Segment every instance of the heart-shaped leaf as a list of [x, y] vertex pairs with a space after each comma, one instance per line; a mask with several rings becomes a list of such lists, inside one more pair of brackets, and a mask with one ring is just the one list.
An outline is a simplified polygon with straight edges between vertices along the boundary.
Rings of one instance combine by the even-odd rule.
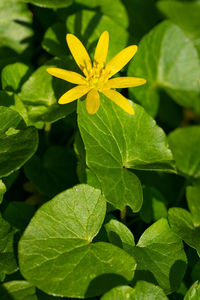
[[86, 155], [87, 165], [97, 177], [101, 184], [102, 188], [107, 200], [117, 208], [122, 209], [125, 205], [129, 205], [133, 211], [137, 211], [141, 209], [142, 201], [141, 186], [138, 179], [129, 169], [168, 171], [173, 171], [173, 158], [166, 141], [166, 137], [162, 129], [158, 127], [153, 119], [145, 112], [143, 108], [138, 105], [134, 105], [135, 111], [135, 115], [129, 115], [103, 95], [101, 95], [101, 106], [96, 114], [90, 115], [87, 111], [85, 105], [85, 101], [80, 101], [78, 105], [78, 123], [81, 134], [86, 150]]
[[93, 238], [96, 236], [100, 229], [106, 212], [106, 203], [100, 191], [87, 185], [79, 185], [58, 195], [53, 199], [42, 206], [37, 212], [31, 221], [20, 241], [19, 246], [19, 257], [20, 269], [23, 275], [28, 281], [47, 293], [56, 295], [80, 298], [98, 295], [104, 292], [114, 286], [120, 284], [127, 280], [131, 280], [133, 276], [135, 267], [135, 262], [133, 258], [120, 248], [104, 242], [91, 243]]

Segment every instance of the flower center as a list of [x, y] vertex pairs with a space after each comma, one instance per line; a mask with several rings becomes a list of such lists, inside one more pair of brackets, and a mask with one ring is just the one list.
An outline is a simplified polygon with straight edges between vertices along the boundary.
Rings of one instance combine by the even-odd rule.
[[91, 88], [92, 89], [101, 90], [103, 87], [106, 81], [107, 81], [104, 73], [105, 73], [104, 65], [102, 65], [99, 63], [94, 62], [93, 68], [90, 70], [89, 74], [86, 79], [87, 79], [88, 83]]

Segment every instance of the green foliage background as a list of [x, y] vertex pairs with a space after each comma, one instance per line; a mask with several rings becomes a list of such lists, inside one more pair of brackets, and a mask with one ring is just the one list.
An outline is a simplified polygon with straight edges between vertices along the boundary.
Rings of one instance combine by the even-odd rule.
[[[175, 299], [196, 300], [200, 298], [200, 196], [200, 0], [193, 0], [49, 0], [0, 0], [0, 64], [1, 74], [0, 109], [0, 299], [28, 300], [79, 299], [108, 300], [135, 299]], [[73, 33], [81, 40], [92, 57], [98, 37], [106, 29], [110, 34], [108, 60], [125, 47], [132, 44], [138, 44], [140, 49], [129, 65], [121, 71], [121, 75], [135, 76], [147, 79], [146, 85], [121, 91], [125, 96], [134, 102], [135, 116], [130, 116], [101, 94], [101, 109], [94, 115], [88, 115], [83, 100], [60, 106], [57, 101], [72, 85], [51, 76], [45, 70], [51, 66], [77, 71], [77, 67], [71, 56], [65, 40], [66, 33]]]

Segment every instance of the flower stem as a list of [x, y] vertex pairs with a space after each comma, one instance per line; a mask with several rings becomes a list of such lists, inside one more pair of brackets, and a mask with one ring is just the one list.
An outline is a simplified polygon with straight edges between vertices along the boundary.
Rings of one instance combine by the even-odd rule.
[[45, 123], [44, 129], [45, 143], [48, 147], [50, 140], [51, 123]]
[[126, 214], [127, 210], [126, 205], [123, 210], [120, 211], [121, 222], [122, 221], [124, 223], [126, 223]]

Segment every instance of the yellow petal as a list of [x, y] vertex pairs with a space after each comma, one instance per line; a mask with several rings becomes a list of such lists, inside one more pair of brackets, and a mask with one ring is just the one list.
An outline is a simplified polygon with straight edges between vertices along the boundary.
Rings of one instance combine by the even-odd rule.
[[109, 76], [106, 78], [110, 78], [111, 77], [119, 71], [130, 61], [137, 51], [138, 47], [135, 45], [133, 45], [126, 48], [121, 51], [113, 58], [111, 60], [106, 66], [105, 70], [105, 74]]
[[118, 105], [119, 106], [125, 111], [128, 112], [128, 113], [133, 115], [134, 114], [134, 110], [129, 101], [123, 96], [118, 92], [114, 90], [106, 90], [101, 92], [103, 93], [103, 94]]
[[67, 34], [66, 38], [68, 46], [71, 52], [71, 53], [80, 69], [82, 70], [85, 75], [86, 76], [87, 76], [92, 68], [92, 66], [91, 61], [86, 49], [78, 38], [72, 34]]
[[58, 102], [60, 103], [58, 104], [64, 104], [69, 103], [75, 100], [76, 100], [86, 94], [90, 89], [90, 87], [88, 86], [83, 86], [79, 85], [71, 89], [61, 96]]
[[109, 35], [108, 31], [104, 31], [101, 35], [99, 39], [95, 50], [94, 61], [94, 66], [99, 64], [102, 68], [104, 67], [106, 60], [108, 51], [109, 41]]
[[56, 77], [67, 81], [71, 83], [78, 84], [82, 84], [82, 85], [86, 84], [86, 79], [81, 75], [75, 72], [70, 71], [58, 68], [47, 68], [46, 71], [50, 74]]
[[94, 114], [98, 111], [100, 104], [100, 100], [99, 93], [94, 89], [92, 89], [92, 91], [91, 89], [87, 95], [86, 100], [86, 108], [89, 114]]
[[142, 78], [132, 77], [117, 77], [119, 78], [115, 78], [108, 80], [104, 86], [105, 89], [116, 88], [123, 88], [134, 87], [142, 85], [146, 83], [146, 80]]

